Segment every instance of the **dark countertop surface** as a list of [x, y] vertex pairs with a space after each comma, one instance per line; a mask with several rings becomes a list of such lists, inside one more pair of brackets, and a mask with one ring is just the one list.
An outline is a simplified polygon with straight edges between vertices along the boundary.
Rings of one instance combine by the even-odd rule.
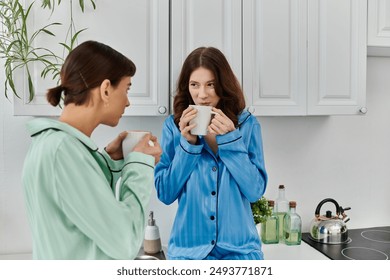
[[311, 239], [309, 233], [302, 233], [302, 240], [323, 254], [331, 259], [340, 260], [390, 260], [390, 226], [385, 226], [383, 227], [377, 227], [357, 229], [349, 229], [348, 232], [349, 241], [343, 244], [324, 244]]

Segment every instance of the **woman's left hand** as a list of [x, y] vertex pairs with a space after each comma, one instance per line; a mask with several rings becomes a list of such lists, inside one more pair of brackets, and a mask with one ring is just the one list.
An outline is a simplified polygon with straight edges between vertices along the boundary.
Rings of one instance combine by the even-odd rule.
[[212, 111], [218, 113], [216, 114], [215, 114], [208, 128], [209, 133], [215, 134], [218, 135], [222, 135], [235, 130], [235, 127], [233, 121], [226, 116], [222, 111], [222, 110], [215, 108], [213, 108]]
[[106, 151], [110, 156], [113, 160], [118, 160], [123, 159], [122, 141], [126, 138], [127, 134], [128, 134], [127, 131], [123, 131], [112, 141], [107, 145], [105, 149]]

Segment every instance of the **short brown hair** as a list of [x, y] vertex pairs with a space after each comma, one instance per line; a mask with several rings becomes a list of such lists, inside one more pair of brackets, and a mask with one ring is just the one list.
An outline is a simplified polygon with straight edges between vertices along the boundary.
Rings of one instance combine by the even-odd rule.
[[88, 101], [90, 90], [100, 85], [107, 78], [114, 87], [118, 85], [122, 78], [128, 76], [134, 76], [136, 69], [135, 64], [129, 59], [117, 51], [105, 44], [94, 41], [86, 41], [78, 46], [69, 53], [61, 69], [60, 78], [61, 76], [61, 83], [59, 86], [49, 89], [47, 93], [47, 99], [50, 104], [54, 106], [58, 105], [61, 99], [62, 93], [64, 94], [64, 105], [72, 103], [80, 106]]
[[191, 52], [187, 57], [183, 64], [177, 83], [176, 94], [174, 98], [174, 116], [175, 122], [178, 126], [182, 113], [190, 104], [194, 104], [189, 89], [189, 80], [193, 71], [200, 67], [203, 67], [209, 70], [214, 74], [215, 80], [215, 89], [216, 93], [220, 98], [217, 108], [221, 109], [234, 123], [237, 127], [238, 121], [238, 115], [245, 109], [245, 98], [241, 87], [237, 78], [234, 74], [225, 56], [219, 49], [212, 47], [199, 47]]

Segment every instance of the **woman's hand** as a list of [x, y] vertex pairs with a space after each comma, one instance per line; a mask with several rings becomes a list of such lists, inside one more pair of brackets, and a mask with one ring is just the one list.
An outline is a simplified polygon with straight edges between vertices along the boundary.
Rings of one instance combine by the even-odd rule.
[[128, 131], [123, 131], [111, 142], [107, 145], [105, 149], [106, 151], [110, 156], [113, 160], [119, 160], [124, 158], [123, 153], [122, 146], [122, 142], [126, 137], [128, 133], [126, 132]]
[[155, 164], [157, 164], [160, 160], [162, 152], [161, 146], [158, 142], [157, 137], [152, 135], [153, 134], [147, 134], [137, 143], [133, 149], [134, 152], [140, 152], [149, 155], [153, 156], [155, 159]]
[[[153, 156], [155, 159], [155, 164], [159, 163], [162, 152], [161, 146], [158, 142], [156, 137], [151, 134], [146, 134], [137, 144], [133, 150], [139, 152]], [[111, 142], [107, 146], [105, 149], [110, 156], [113, 160], [119, 160], [124, 158], [122, 147], [122, 141], [127, 137], [127, 131], [123, 131]]]
[[232, 120], [229, 119], [221, 110], [214, 107], [213, 106], [212, 111], [217, 113], [212, 120], [210, 126], [209, 124], [208, 129], [209, 133], [215, 134], [218, 135], [222, 135], [235, 130], [236, 129]]
[[191, 124], [190, 126], [189, 122], [196, 117], [197, 110], [192, 107], [188, 107], [188, 108], [184, 110], [180, 119], [179, 124], [179, 130], [181, 131], [181, 135], [186, 138], [186, 140], [190, 143], [194, 145], [197, 141], [197, 136], [190, 133], [190, 130], [196, 126], [196, 124]]

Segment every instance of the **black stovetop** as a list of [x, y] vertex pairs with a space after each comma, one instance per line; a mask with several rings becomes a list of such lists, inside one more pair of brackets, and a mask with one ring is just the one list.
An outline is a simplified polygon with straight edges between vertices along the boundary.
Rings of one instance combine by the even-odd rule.
[[341, 244], [324, 244], [313, 240], [309, 237], [309, 233], [302, 233], [302, 240], [331, 259], [338, 260], [390, 260], [390, 226], [383, 227], [378, 227], [358, 229], [348, 229], [348, 242]]

